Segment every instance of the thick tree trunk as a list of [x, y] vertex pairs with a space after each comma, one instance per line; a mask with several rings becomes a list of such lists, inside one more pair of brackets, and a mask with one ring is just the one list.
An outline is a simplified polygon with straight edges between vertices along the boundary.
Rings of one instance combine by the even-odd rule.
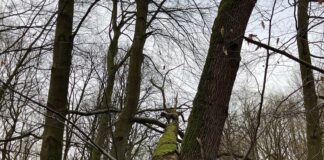
[[[323, 160], [322, 149], [321, 145], [322, 139], [320, 125], [320, 117], [319, 108], [317, 108], [317, 98], [314, 81], [314, 78], [312, 70], [303, 65], [300, 65], [301, 76], [303, 88], [304, 105], [306, 112], [306, 120], [307, 148], [308, 152], [307, 157], [308, 160]], [[299, 0], [298, 7], [298, 28], [297, 41], [299, 56], [300, 59], [311, 65], [311, 59], [309, 47], [308, 42], [308, 23], [309, 25], [308, 18], [308, 7], [309, 3], [308, 0]]]
[[[68, 106], [67, 101], [69, 79], [70, 67], [71, 63], [73, 42], [72, 35], [73, 16], [74, 4], [74, 0], [59, 0], [59, 7], [55, 37], [54, 43], [53, 64], [51, 72], [50, 85], [47, 106], [51, 108], [59, 113], [65, 117]], [[58, 116], [49, 111], [47, 111], [46, 115], [42, 146], [41, 151], [41, 160], [60, 160], [62, 157], [63, 140], [64, 126], [64, 120]]]
[[112, 154], [119, 160], [125, 160], [125, 153], [126, 155], [129, 134], [132, 126], [132, 122], [131, 121], [135, 114], [137, 110], [138, 102], [140, 94], [141, 74], [141, 66], [144, 58], [143, 54], [143, 50], [146, 39], [146, 28], [148, 9], [149, 0], [136, 0], [137, 13], [136, 14], [136, 21], [134, 37], [130, 55], [129, 73], [128, 74], [126, 92], [126, 103], [116, 123], [115, 131], [113, 137], [113, 147]]
[[[206, 160], [216, 159], [219, 148], [222, 133], [225, 121], [228, 115], [228, 107], [233, 86], [241, 59], [240, 54], [244, 33], [250, 16], [256, 2], [256, 0], [222, 0], [218, 11], [218, 15], [215, 21], [212, 29], [212, 33], [210, 41], [210, 46], [203, 72], [201, 77], [196, 96], [193, 103], [193, 109], [190, 115], [188, 125], [182, 145], [180, 158], [183, 160], [198, 160], [202, 158]], [[201, 140], [200, 145], [197, 140], [197, 139]]]

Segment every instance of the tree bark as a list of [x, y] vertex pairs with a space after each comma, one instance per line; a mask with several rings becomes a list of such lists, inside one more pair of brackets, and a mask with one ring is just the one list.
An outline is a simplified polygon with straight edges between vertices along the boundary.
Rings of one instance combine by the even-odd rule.
[[[307, 144], [307, 148], [308, 152], [307, 157], [308, 160], [323, 160], [322, 149], [321, 145], [322, 141], [321, 131], [320, 126], [320, 111], [317, 105], [317, 97], [316, 93], [313, 73], [311, 69], [303, 65], [300, 65], [300, 69], [303, 88], [304, 105], [306, 113], [306, 124]], [[311, 65], [311, 59], [309, 46], [308, 41], [308, 23], [309, 25], [308, 16], [308, 12], [309, 0], [299, 0], [298, 7], [298, 18], [297, 41], [299, 56], [300, 59]]]
[[[188, 125], [182, 145], [180, 159], [185, 160], [197, 160], [202, 159], [207, 160], [216, 159], [219, 148], [222, 133], [225, 121], [228, 115], [228, 107], [232, 90], [241, 59], [240, 54], [243, 38], [248, 21], [255, 4], [257, 0], [247, 0], [243, 1], [235, 0], [222, 0], [212, 29], [212, 33], [210, 41], [210, 46], [203, 72], [201, 77], [196, 96], [193, 103], [193, 109], [190, 115]], [[198, 139], [202, 142], [199, 144], [197, 140]]]
[[[69, 77], [72, 54], [73, 43], [72, 32], [73, 18], [74, 4], [74, 0], [59, 0], [57, 23], [56, 27], [54, 45], [53, 60], [53, 64], [51, 72], [50, 85], [47, 106], [53, 109], [65, 117], [68, 107], [67, 99], [68, 91]], [[63, 140], [64, 126], [64, 120], [58, 116], [47, 110], [46, 115], [45, 124], [43, 136], [43, 140], [41, 150], [41, 160], [60, 160], [62, 157]]]
[[129, 71], [127, 79], [126, 94], [126, 101], [125, 106], [122, 111], [116, 123], [115, 131], [113, 135], [113, 145], [112, 154], [119, 160], [125, 160], [125, 153], [126, 155], [129, 134], [132, 126], [132, 121], [131, 121], [135, 114], [137, 110], [140, 93], [141, 75], [141, 66], [144, 58], [143, 51], [144, 46], [146, 39], [146, 28], [148, 9], [149, 0], [136, 0], [136, 9], [137, 7], [135, 30], [133, 43], [131, 49], [129, 67]]

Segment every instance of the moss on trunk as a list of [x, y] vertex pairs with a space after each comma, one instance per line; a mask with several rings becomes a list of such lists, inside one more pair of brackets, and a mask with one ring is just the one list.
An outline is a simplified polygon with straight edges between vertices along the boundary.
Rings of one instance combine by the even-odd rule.
[[157, 160], [164, 159], [169, 156], [168, 160], [176, 160], [177, 158], [176, 152], [177, 150], [177, 125], [179, 125], [175, 122], [171, 122], [173, 123], [168, 124], [166, 128], [164, 133], [160, 139], [155, 150], [153, 154], [153, 160]]

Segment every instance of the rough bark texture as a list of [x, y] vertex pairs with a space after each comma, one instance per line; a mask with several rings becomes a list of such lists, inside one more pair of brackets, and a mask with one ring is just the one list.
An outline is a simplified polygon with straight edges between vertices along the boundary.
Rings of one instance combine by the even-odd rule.
[[[117, 1], [115, 0], [113, 1], [112, 22], [114, 34], [114, 35], [108, 50], [107, 57], [107, 72], [108, 78], [106, 84], [106, 88], [105, 88], [103, 97], [99, 107], [97, 108], [102, 109], [110, 109], [111, 107], [111, 101], [114, 85], [115, 78], [118, 67], [115, 63], [114, 61], [116, 54], [117, 56], [118, 48], [118, 41], [121, 34], [120, 29], [117, 25]], [[110, 115], [108, 114], [103, 114], [105, 115], [100, 115], [99, 120], [98, 132], [95, 141], [100, 147], [104, 148], [105, 143], [109, 137], [110, 133], [109, 128]], [[90, 160], [100, 160], [101, 153], [97, 150], [96, 149], [92, 149], [91, 156]]]
[[[182, 145], [180, 158], [183, 160], [198, 160], [204, 157], [204, 160], [212, 160], [216, 159], [218, 150], [225, 121], [228, 115], [228, 107], [233, 86], [236, 76], [240, 61], [240, 52], [244, 33], [250, 16], [256, 2], [256, 0], [222, 0], [218, 11], [218, 15], [214, 22], [210, 42], [210, 46], [203, 72], [201, 77], [196, 96], [193, 103], [193, 109], [190, 115], [188, 125]], [[201, 140], [201, 145], [197, 142], [197, 138]]]
[[149, 0], [136, 0], [137, 13], [136, 14], [136, 21], [134, 37], [130, 55], [129, 70], [127, 81], [126, 94], [126, 103], [116, 123], [115, 131], [113, 137], [113, 147], [112, 154], [119, 160], [125, 160], [125, 153], [126, 155], [129, 134], [132, 126], [132, 122], [131, 121], [135, 114], [137, 110], [138, 102], [140, 93], [141, 75], [141, 66], [144, 58], [143, 54], [143, 50], [146, 38], [146, 27], [148, 10], [148, 6]]
[[[301, 76], [303, 88], [304, 105], [306, 112], [306, 120], [307, 148], [308, 152], [307, 157], [308, 160], [323, 160], [322, 149], [321, 145], [322, 139], [320, 125], [320, 119], [319, 108], [317, 108], [317, 98], [314, 81], [314, 78], [312, 70], [303, 65], [300, 65]], [[298, 30], [297, 41], [299, 56], [300, 59], [311, 65], [311, 59], [309, 47], [308, 42], [308, 35], [307, 37], [308, 29], [308, 10], [309, 0], [299, 0], [298, 7]]]
[[[73, 13], [74, 5], [74, 0], [59, 0], [59, 7], [56, 30], [55, 34], [54, 47], [53, 64], [51, 72], [50, 85], [47, 106], [51, 108], [59, 113], [65, 117], [67, 109], [68, 106], [67, 101], [69, 78], [70, 69], [72, 53], [73, 42], [72, 35]], [[60, 160], [62, 157], [63, 140], [64, 124], [64, 120], [58, 116], [49, 111], [47, 111], [46, 115], [42, 146], [41, 151], [41, 160]]]

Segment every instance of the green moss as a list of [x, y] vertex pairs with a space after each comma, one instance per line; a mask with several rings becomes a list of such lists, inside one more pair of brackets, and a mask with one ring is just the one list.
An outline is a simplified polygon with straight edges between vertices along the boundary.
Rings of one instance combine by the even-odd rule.
[[165, 132], [160, 139], [156, 148], [153, 154], [153, 157], [158, 157], [166, 155], [170, 153], [174, 153], [177, 149], [177, 124], [175, 123], [171, 123], [166, 127]]

